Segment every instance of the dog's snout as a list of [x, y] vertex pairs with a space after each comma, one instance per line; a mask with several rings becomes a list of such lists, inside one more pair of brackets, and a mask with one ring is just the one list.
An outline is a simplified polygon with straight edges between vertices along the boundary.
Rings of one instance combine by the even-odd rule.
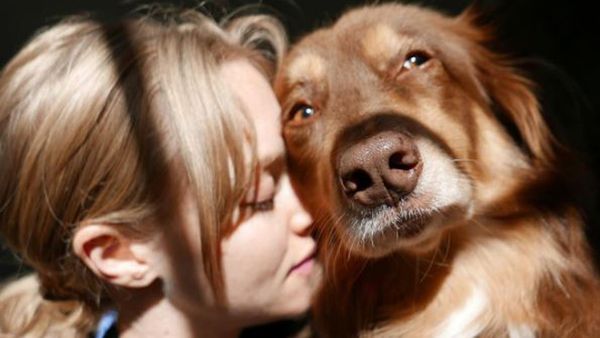
[[337, 161], [337, 173], [343, 192], [347, 198], [364, 206], [372, 207], [384, 204], [391, 205], [396, 205], [401, 198], [413, 191], [417, 184], [422, 166], [418, 149], [411, 137], [402, 133], [389, 131], [379, 133], [356, 143], [340, 152]]

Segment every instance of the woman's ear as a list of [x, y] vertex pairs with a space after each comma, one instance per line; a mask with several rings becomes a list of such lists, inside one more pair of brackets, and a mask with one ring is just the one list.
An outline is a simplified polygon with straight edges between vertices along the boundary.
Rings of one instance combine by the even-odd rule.
[[155, 267], [151, 263], [156, 252], [153, 241], [141, 241], [130, 238], [115, 229], [115, 225], [103, 224], [89, 224], [80, 226], [75, 232], [73, 242], [74, 253], [83, 261], [86, 266], [102, 279], [112, 284], [125, 287], [138, 288], [148, 286], [158, 277]]

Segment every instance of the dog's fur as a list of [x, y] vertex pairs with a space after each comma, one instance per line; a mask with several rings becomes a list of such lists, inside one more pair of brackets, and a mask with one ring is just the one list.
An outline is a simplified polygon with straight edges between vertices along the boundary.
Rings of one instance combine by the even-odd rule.
[[[326, 278], [314, 304], [315, 323], [325, 337], [339, 338], [348, 337], [600, 337], [600, 298], [599, 283], [582, 230], [583, 218], [572, 199], [577, 198], [573, 160], [553, 137], [543, 119], [530, 82], [513, 68], [508, 60], [484, 47], [491, 35], [475, 24], [473, 10], [454, 18], [414, 6], [391, 4], [358, 8], [345, 14], [334, 26], [311, 33], [292, 48], [277, 79], [275, 88], [284, 112], [284, 133], [289, 151], [291, 171], [304, 202], [319, 219], [317, 223]], [[393, 206], [383, 206], [369, 213], [355, 213], [342, 192], [336, 170], [336, 155], [347, 146], [382, 130], [410, 135], [420, 154], [422, 169], [415, 189]], [[409, 69], [401, 67], [407, 56], [416, 51], [431, 57], [427, 62]]]

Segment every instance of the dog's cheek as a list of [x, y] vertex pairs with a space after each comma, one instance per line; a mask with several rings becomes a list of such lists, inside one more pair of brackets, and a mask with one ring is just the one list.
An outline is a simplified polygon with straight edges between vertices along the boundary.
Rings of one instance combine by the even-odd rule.
[[435, 59], [430, 61], [423, 70], [423, 75], [421, 78], [421, 83], [427, 88], [457, 88], [461, 87], [459, 83], [456, 82], [452, 75], [446, 67], [440, 60]]
[[472, 97], [465, 89], [462, 83], [455, 78], [445, 64], [435, 58], [426, 68], [420, 82], [423, 94], [418, 101], [420, 106], [427, 107], [427, 112], [421, 111], [416, 119], [436, 134], [455, 158], [471, 158], [473, 154], [472, 144], [474, 143], [476, 129], [475, 116], [477, 106]]

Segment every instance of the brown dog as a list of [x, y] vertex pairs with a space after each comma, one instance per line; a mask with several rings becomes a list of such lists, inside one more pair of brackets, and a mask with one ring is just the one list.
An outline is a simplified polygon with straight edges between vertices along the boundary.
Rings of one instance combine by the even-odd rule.
[[600, 337], [600, 287], [582, 230], [582, 218], [570, 199], [570, 159], [554, 139], [541, 116], [531, 83], [512, 68], [508, 61], [483, 47], [489, 35], [475, 25], [470, 10], [455, 19], [419, 7], [392, 4], [358, 8], [344, 15], [334, 26], [314, 32], [293, 47], [275, 83], [284, 113], [284, 133], [289, 150], [292, 173], [305, 203], [319, 219], [318, 226], [325, 269], [325, 280], [314, 307], [317, 326], [327, 338], [351, 337]]

